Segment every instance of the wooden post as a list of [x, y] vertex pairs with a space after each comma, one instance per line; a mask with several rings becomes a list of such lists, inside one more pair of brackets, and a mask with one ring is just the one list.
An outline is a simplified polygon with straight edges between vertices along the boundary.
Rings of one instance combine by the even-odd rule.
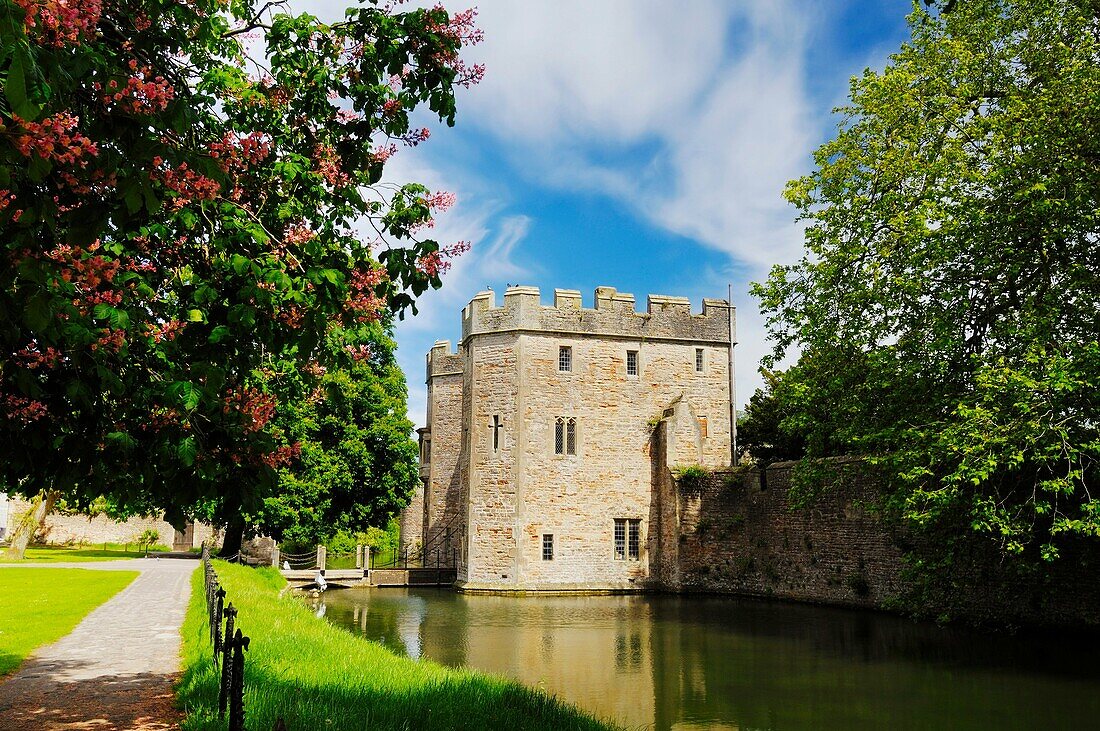
[[371, 567], [371, 556], [372, 550], [371, 546], [367, 545], [368, 546], [364, 546], [364, 568], [369, 570]]
[[280, 549], [277, 543], [273, 543], [271, 565], [276, 568], [280, 568]]
[[356, 548], [356, 561], [355, 568], [359, 569], [363, 568], [363, 545], [357, 543]]
[[326, 568], [327, 551], [325, 545], [317, 545], [317, 562], [318, 568], [323, 572]]

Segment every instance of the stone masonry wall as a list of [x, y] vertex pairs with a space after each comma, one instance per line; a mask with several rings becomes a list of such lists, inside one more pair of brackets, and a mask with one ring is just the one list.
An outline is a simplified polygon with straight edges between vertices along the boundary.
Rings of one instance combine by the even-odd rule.
[[[159, 518], [134, 517], [125, 521], [117, 522], [103, 515], [92, 517], [80, 514], [52, 514], [47, 517], [45, 530], [37, 535], [37, 539], [48, 544], [64, 545], [71, 544], [134, 543], [139, 535], [149, 529], [156, 530], [160, 537], [159, 544], [173, 547], [175, 530], [170, 524]], [[9, 503], [9, 513], [7, 535], [11, 535], [18, 520], [27, 511], [29, 504], [24, 501], [12, 499]], [[192, 546], [200, 546], [204, 540], [220, 542], [220, 538], [209, 525], [195, 523], [193, 530]]]
[[[460, 495], [462, 489], [460, 460], [463, 450], [463, 424], [462, 406], [464, 359], [460, 353], [450, 353], [450, 342], [440, 340], [428, 355], [428, 401], [427, 428], [423, 435], [428, 444], [423, 448], [421, 476], [426, 479], [421, 513], [423, 517], [422, 536], [423, 544], [428, 551], [446, 551], [460, 547], [464, 523], [464, 510]], [[406, 509], [415, 510], [415, 504]]]
[[677, 487], [679, 531], [678, 565], [670, 577], [670, 588], [685, 591], [714, 591], [874, 608], [901, 591], [902, 553], [890, 532], [868, 507], [877, 496], [875, 483], [858, 469], [849, 471], [842, 484], [806, 509], [791, 509], [788, 499], [791, 463], [770, 465], [764, 479], [761, 471], [753, 468], [719, 471], [697, 481], [681, 480]]
[[[824, 495], [806, 507], [791, 508], [788, 498], [792, 463], [775, 463], [765, 471], [750, 467], [718, 471], [700, 480], [674, 479], [666, 466], [655, 464], [655, 488], [664, 525], [661, 535], [662, 554], [657, 573], [662, 588], [675, 591], [728, 593], [861, 607], [890, 608], [890, 599], [907, 596], [902, 546], [920, 552], [914, 538], [899, 534], [868, 508], [879, 499], [879, 482], [860, 461], [834, 461], [838, 479]], [[949, 581], [958, 589], [949, 606], [952, 615], [977, 624], [1100, 626], [1100, 550], [1084, 544], [1066, 549], [1066, 557], [1044, 569], [1042, 582], [1021, 581], [1003, 567], [995, 547], [977, 542], [968, 560], [959, 562]], [[944, 607], [923, 605], [913, 608], [936, 617]]]
[[[470, 456], [466, 463], [465, 478], [468, 490], [469, 512], [467, 566], [459, 581], [465, 586], [514, 585], [518, 568], [516, 550], [516, 524], [518, 480], [515, 465], [520, 427], [517, 417], [518, 379], [518, 345], [516, 335], [508, 334], [487, 334], [470, 346], [467, 379], [468, 392], [466, 429]], [[493, 452], [491, 428], [493, 414], [502, 417], [503, 428], [499, 450]]]

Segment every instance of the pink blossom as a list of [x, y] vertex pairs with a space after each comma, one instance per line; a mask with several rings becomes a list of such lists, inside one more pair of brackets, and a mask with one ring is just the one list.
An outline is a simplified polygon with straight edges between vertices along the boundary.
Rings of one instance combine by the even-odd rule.
[[351, 181], [350, 177], [342, 170], [340, 159], [330, 145], [318, 144], [314, 150], [314, 172], [320, 175], [333, 187], [342, 187], [348, 185]]
[[385, 305], [384, 299], [377, 294], [377, 289], [387, 278], [385, 270], [380, 268], [357, 268], [352, 274], [349, 284], [349, 293], [345, 308], [349, 316], [356, 321], [363, 322], [376, 321]]
[[425, 127], [418, 130], [412, 130], [400, 136], [400, 138], [407, 146], [414, 147], [430, 138], [430, 130]]
[[45, 404], [36, 400], [14, 395], [6, 395], [3, 399], [3, 409], [10, 418], [29, 424], [46, 416], [48, 412]]
[[175, 97], [174, 87], [165, 80], [163, 76], [155, 75], [152, 69], [147, 66], [138, 67], [136, 60], [131, 60], [129, 65], [133, 73], [126, 81], [126, 85], [120, 88], [115, 80], [108, 81], [108, 90], [102, 98], [105, 105], [117, 104], [121, 109], [136, 115], [152, 114], [164, 110]]
[[455, 204], [457, 197], [454, 193], [445, 191], [439, 191], [423, 200], [430, 210], [437, 212], [443, 212], [449, 209]]
[[59, 363], [62, 357], [61, 352], [52, 346], [40, 347], [37, 342], [32, 341], [29, 345], [20, 350], [15, 354], [15, 358], [22, 367], [32, 370], [42, 367], [49, 369], [55, 368]]
[[345, 350], [355, 362], [359, 362], [370, 359], [373, 353], [369, 344], [361, 344], [356, 346], [349, 345], [345, 346]]
[[283, 240], [284, 245], [293, 246], [300, 246], [317, 237], [317, 234], [313, 231], [303, 222], [289, 225], [284, 233]]
[[28, 35], [41, 45], [59, 47], [77, 42], [82, 36], [93, 35], [102, 13], [101, 0], [15, 0], [15, 3], [25, 11], [24, 23], [28, 31]]
[[64, 165], [76, 165], [83, 168], [87, 163], [87, 158], [98, 155], [98, 148], [91, 140], [74, 129], [79, 123], [79, 118], [67, 112], [61, 112], [45, 118], [40, 122], [29, 122], [13, 114], [13, 120], [26, 131], [16, 139], [16, 147], [22, 155], [29, 157], [33, 155]]
[[232, 391], [225, 397], [223, 412], [229, 414], [232, 410], [243, 416], [242, 429], [247, 433], [254, 433], [262, 430], [274, 415], [277, 403], [274, 396], [251, 387], [244, 387]]
[[372, 164], [383, 164], [386, 162], [396, 153], [397, 149], [396, 145], [392, 144], [388, 144], [374, 151], [370, 155], [370, 160]]

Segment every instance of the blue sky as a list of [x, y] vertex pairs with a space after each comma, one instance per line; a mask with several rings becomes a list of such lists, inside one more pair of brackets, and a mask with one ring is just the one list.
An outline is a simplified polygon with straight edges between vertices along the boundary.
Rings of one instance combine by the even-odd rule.
[[[484, 83], [460, 94], [456, 128], [433, 125], [429, 143], [401, 151], [389, 163], [387, 178], [456, 192], [459, 203], [439, 219], [433, 234], [443, 243], [470, 239], [475, 247], [446, 275], [444, 289], [423, 296], [419, 315], [397, 325], [398, 355], [409, 382], [411, 419], [419, 425], [424, 421], [424, 354], [436, 339], [459, 340], [461, 307], [479, 290], [492, 286], [500, 299], [509, 282], [539, 286], [548, 305], [555, 287], [580, 289], [589, 307], [595, 286], [606, 285], [635, 294], [642, 308], [647, 293], [689, 296], [698, 311], [703, 297], [725, 297], [730, 282], [738, 311], [737, 402], [743, 405], [759, 384], [758, 361], [768, 348], [762, 319], [748, 291], [750, 281], [763, 279], [772, 264], [793, 262], [801, 252], [800, 230], [780, 193], [786, 180], [811, 171], [811, 152], [834, 133], [837, 120], [830, 110], [845, 101], [849, 78], [868, 67], [879, 69], [907, 36], [904, 17], [912, 9], [909, 0], [800, 1], [767, 0], [656, 2], [648, 0], [490, 0], [477, 3], [486, 41], [465, 56], [488, 66]], [[295, 5], [327, 17], [343, 5], [327, 0]], [[445, 1], [450, 10], [463, 10], [471, 3]]]

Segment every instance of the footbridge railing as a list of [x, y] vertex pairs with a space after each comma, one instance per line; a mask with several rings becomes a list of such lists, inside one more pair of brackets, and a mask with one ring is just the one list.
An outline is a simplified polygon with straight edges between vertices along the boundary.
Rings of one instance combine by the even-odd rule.
[[369, 569], [378, 569], [399, 568], [403, 569], [414, 568], [433, 568], [437, 569], [446, 568], [455, 569], [458, 564], [458, 549], [456, 545], [457, 533], [448, 527], [444, 532], [437, 534], [436, 539], [418, 548], [412, 549], [405, 547], [392, 554], [388, 559], [380, 560], [372, 554]]

